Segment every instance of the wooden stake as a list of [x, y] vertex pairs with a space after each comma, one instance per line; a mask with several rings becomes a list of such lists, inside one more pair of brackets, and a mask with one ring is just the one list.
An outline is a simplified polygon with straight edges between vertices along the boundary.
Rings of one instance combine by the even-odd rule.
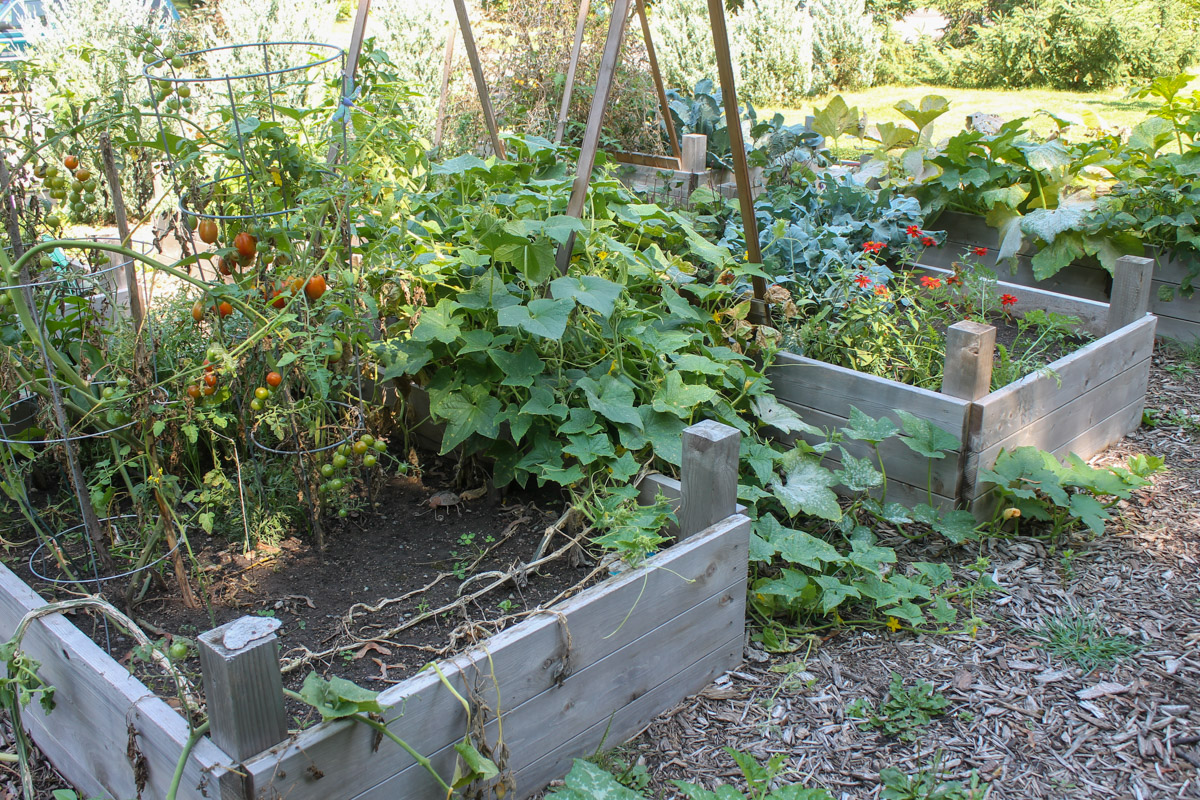
[[682, 169], [682, 153], [679, 140], [671, 115], [664, 85], [658, 63], [646, 12], [644, 0], [636, 0], [636, 8], [640, 21], [647, 53], [647, 57], [659, 102], [661, 115], [674, 156], [680, 160]]
[[452, 22], [448, 24], [440, 90], [433, 144], [435, 150], [439, 149], [442, 142], [450, 78], [452, 70], [453, 58], [457, 36], [456, 23]]
[[1151, 296], [1153, 272], [1155, 263], [1153, 259], [1135, 256], [1121, 256], [1116, 262], [1113, 277], [1113, 284], [1106, 327], [1106, 332], [1111, 334], [1125, 326], [1140, 319], [1148, 313]]
[[586, 22], [590, 7], [590, 0], [581, 0], [577, 17], [575, 35], [568, 70], [565, 81], [563, 96], [558, 119], [554, 141], [556, 145], [561, 144], [568, 116], [570, 103], [573, 91], [575, 75], [579, 60], [586, 26]]
[[245, 616], [200, 635], [198, 639], [200, 661], [204, 682], [212, 742], [237, 761], [245, 760], [287, 739], [287, 718], [285, 713], [276, 631], [280, 621], [267, 617]]
[[[109, 188], [121, 245], [125, 247], [132, 247], [131, 235], [128, 224], [127, 214], [123, 199], [123, 194], [116, 166], [110, 138], [108, 132], [101, 132], [99, 136], [99, 144], [102, 166]], [[124, 272], [126, 287], [135, 333], [140, 335], [143, 325], [145, 314], [134, 262], [130, 259], [125, 265]]]
[[942, 393], [964, 400], [975, 401], [990, 393], [991, 378], [997, 329], [993, 326], [964, 320], [949, 326], [947, 332]]
[[[724, 11], [723, 0], [707, 0], [728, 132], [734, 165], [735, 180], [742, 218], [748, 261], [757, 265], [762, 263], [757, 223], [754, 213], [754, 200], [741, 125], [734, 75]], [[769, 313], [765, 302], [766, 282], [762, 277], [754, 276], [752, 280], [754, 299], [749, 317], [750, 321], [762, 324], [769, 324]]]
[[685, 134], [682, 138], [682, 145], [681, 170], [693, 174], [704, 172], [706, 168], [707, 152], [707, 136], [703, 134]]
[[496, 157], [506, 159], [506, 152], [500, 136], [488, 88], [473, 35], [465, 0], [453, 0], [461, 32], [483, 111], [485, 121]]
[[[352, 32], [350, 48], [348, 52], [342, 82], [342, 89], [343, 97], [349, 96], [353, 91], [354, 83], [365, 34], [365, 28], [370, 6], [370, 0], [359, 0]], [[341, 144], [335, 136], [327, 153], [327, 164], [332, 165], [338, 160]]]
[[681, 473], [682, 505], [679, 514], [680, 540], [685, 539], [736, 513], [739, 451], [741, 435], [735, 428], [710, 420], [685, 428], [682, 435], [682, 454]]
[[[567, 215], [582, 218], [588, 188], [598, 149], [604, 114], [606, 110], [630, 10], [630, 0], [614, 0], [606, 42], [603, 51], [594, 94], [584, 134], [575, 178], [566, 211]], [[561, 273], [566, 274], [575, 239], [573, 232], [559, 249], [557, 256], [557, 265]]]

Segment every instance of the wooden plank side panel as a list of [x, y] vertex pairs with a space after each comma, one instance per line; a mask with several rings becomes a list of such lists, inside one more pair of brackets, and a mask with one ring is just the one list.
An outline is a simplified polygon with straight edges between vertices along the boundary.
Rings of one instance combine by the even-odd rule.
[[1155, 317], [1148, 315], [1139, 321], [1100, 339], [1048, 365], [1053, 374], [1035, 373], [992, 393], [979, 401], [979, 426], [970, 443], [970, 451], [981, 452], [1005, 440], [1020, 430], [1109, 380], [1124, 373], [1149, 358], [1154, 345]]
[[988, 489], [976, 485], [976, 476], [980, 468], [991, 468], [1001, 449], [1010, 450], [1029, 445], [1056, 453], [1075, 443], [1090, 445], [1086, 451], [1073, 451], [1085, 459], [1122, 437], [1140, 423], [1140, 412], [1129, 428], [1102, 435], [1097, 433], [1087, 437], [1088, 432], [1110, 422], [1114, 415], [1135, 405], [1143, 405], [1151, 362], [1148, 358], [1093, 388], [981, 451], [969, 455], [966, 469], [968, 485], [965, 495], [972, 500]]
[[807, 407], [819, 407], [822, 411], [845, 419], [849, 417], [851, 405], [869, 415], [875, 417], [890, 415], [897, 409], [906, 410], [928, 420], [939, 427], [961, 437], [969, 402], [930, 391], [786, 352], [779, 352], [768, 373], [776, 397], [780, 400]]
[[[960, 460], [960, 450], [950, 451], [944, 459], [934, 459], [931, 481], [930, 466], [926, 459], [918, 455], [895, 437], [881, 443], [879, 447], [890, 483], [905, 484], [925, 495], [928, 488], [932, 488], [934, 493], [948, 499], [957, 497], [961, 479]], [[847, 420], [818, 410], [783, 401], [784, 405], [796, 411], [804, 421], [823, 429], [837, 428], [846, 424]], [[878, 467], [874, 452], [867, 443], [858, 441], [845, 441], [840, 444], [852, 457], [868, 459]], [[834, 469], [840, 468], [842, 460], [840, 451], [834, 447], [822, 462]], [[790, 443], [798, 437], [793, 433], [779, 438]], [[811, 443], [822, 441], [816, 437], [804, 436]], [[961, 429], [950, 432], [961, 437]]]
[[[65, 617], [54, 615], [32, 623], [23, 641], [23, 650], [42, 664], [40, 675], [55, 688], [56, 708], [47, 716], [36, 703], [22, 714], [32, 736], [69, 780], [90, 795], [124, 798], [138, 795], [133, 768], [126, 754], [132, 724], [137, 746], [147, 762], [147, 781], [144, 796], [165, 797], [188, 730], [184, 719], [107, 654]], [[238, 783], [222, 766], [230, 762], [208, 739], [200, 741], [186, 766], [179, 798], [200, 798], [202, 785], [210, 798], [219, 797]], [[46, 605], [45, 601], [4, 566], [0, 564], [0, 637], [9, 638], [24, 613]]]
[[[603, 658], [734, 583], [746, 580], [749, 519], [736, 515], [648, 559], [643, 566], [614, 577], [556, 606], [553, 613], [539, 614], [489, 639], [485, 645], [442, 663], [443, 672], [460, 693], [469, 686], [490, 707], [514, 707], [540, 694], [568, 675]], [[267, 797], [300, 798], [322, 796], [326, 786], [336, 786], [346, 795], [366, 791], [414, 763], [409, 756], [387, 740], [375, 751], [373, 730], [348, 723], [321, 724], [247, 762], [255, 794], [272, 787]], [[404, 729], [421, 731], [419, 745], [427, 752], [435, 752], [461, 739], [465, 722], [463, 708], [430, 671], [390, 688], [378, 697], [389, 720], [401, 717]], [[655, 614], [629, 614], [638, 597], [654, 598]], [[314, 765], [325, 777], [320, 783], [310, 778], [309, 765]], [[574, 631], [589, 631], [596, 635], [576, 635]], [[493, 673], [502, 683], [497, 687], [492, 679]]]
[[[1142, 417], [1144, 402], [1140, 400], [1123, 408], [1104, 420], [1052, 450], [1055, 455], [1062, 458], [1073, 452], [1085, 458], [1084, 452], [1093, 455], [1120, 440], [1127, 434], [1138, 427]], [[980, 486], [974, 498], [970, 501], [969, 508], [978, 517], [992, 514], [998, 499], [990, 492], [990, 485]]]
[[1157, 301], [1152, 301], [1150, 310], [1158, 316], [1157, 335], [1163, 339], [1179, 341], [1188, 344], [1193, 344], [1200, 339], [1200, 320], [1196, 320], [1167, 316], [1157, 309]]
[[[503, 767], [518, 776], [532, 764], [582, 732], [604, 723], [635, 700], [667, 684], [675, 693], [662, 698], [658, 712], [704, 686], [675, 679], [697, 659], [703, 660], [732, 641], [740, 642], [732, 657], [721, 659], [725, 670], [740, 664], [740, 644], [743, 638], [746, 584], [740, 581], [604, 658], [567, 677], [561, 685], [554, 686], [519, 706], [504, 709], [501, 722], [509, 760]], [[425, 770], [415, 764], [355, 798], [359, 800], [423, 800], [436, 794], [437, 784]], [[452, 774], [456, 753], [450, 746], [429, 757], [443, 776]], [[401, 737], [416, 744], [421, 733], [398, 724], [392, 726]], [[484, 728], [490, 746], [496, 747], [499, 726], [494, 720]], [[525, 796], [542, 787], [518, 779], [517, 796]], [[615, 730], [610, 735], [613, 745], [623, 740]]]

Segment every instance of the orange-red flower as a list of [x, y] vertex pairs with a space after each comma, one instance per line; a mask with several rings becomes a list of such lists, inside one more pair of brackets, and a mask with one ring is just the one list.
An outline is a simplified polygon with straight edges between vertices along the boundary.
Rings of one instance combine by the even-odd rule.
[[885, 298], [890, 296], [890, 290], [886, 285], [880, 284], [875, 287], [874, 292], [877, 295]]
[[1018, 302], [1018, 298], [1010, 294], [1003, 294], [1000, 299], [1001, 305], [1006, 308], [1010, 306], [1014, 305]]
[[865, 252], [872, 253], [878, 253], [887, 246], [885, 242], [868, 241], [863, 243], [862, 248]]
[[984, 257], [987, 253], [987, 248], [979, 246], [980, 247], [974, 247], [973, 250], [974, 255], [978, 257]]
[[934, 289], [941, 288], [942, 284], [942, 279], [925, 275], [920, 278], [920, 283], [923, 288]]
[[931, 247], [937, 244], [935, 239], [928, 236], [926, 236], [921, 239], [921, 244], [926, 247]]
[[873, 282], [871, 278], [865, 274], [860, 273], [854, 278], [854, 282], [861, 288], [865, 288], [871, 285]]
[[914, 238], [920, 237], [924, 234], [921, 229], [918, 225], [913, 224], [906, 228], [906, 232], [908, 236]]

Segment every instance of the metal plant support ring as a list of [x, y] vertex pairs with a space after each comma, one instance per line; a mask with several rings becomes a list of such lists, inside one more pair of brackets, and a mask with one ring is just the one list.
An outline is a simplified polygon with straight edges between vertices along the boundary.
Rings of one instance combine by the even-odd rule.
[[340, 439], [328, 445], [309, 449], [278, 449], [265, 445], [258, 441], [256, 437], [257, 423], [251, 427], [248, 433], [251, 442], [261, 450], [277, 455], [292, 456], [300, 456], [311, 455], [328, 451], [350, 442], [356, 432], [364, 429], [364, 420], [363, 413], [360, 407], [339, 401], [327, 401], [329, 405], [343, 408], [353, 412], [356, 417], [356, 421], [350, 425], [347, 434]]
[[[98, 586], [106, 582], [134, 576], [155, 567], [173, 554], [184, 537], [179, 537], [174, 547], [169, 548], [157, 558], [140, 567], [111, 575], [101, 576], [95, 571], [94, 556], [90, 567], [93, 577], [63, 578], [51, 577], [39, 571], [36, 562], [40, 553], [47, 548], [48, 543], [53, 541], [58, 554], [63, 552], [57, 540], [85, 527], [81, 524], [62, 531], [39, 544], [30, 556], [28, 563], [31, 573], [40, 579], [56, 585], [83, 584], [94, 584]], [[128, 514], [101, 518], [100, 523], [106, 523], [126, 519], [137, 519], [136, 515]], [[48, 555], [44, 555], [42, 560], [49, 558], [55, 560]], [[91, 542], [84, 537], [85, 541]]]

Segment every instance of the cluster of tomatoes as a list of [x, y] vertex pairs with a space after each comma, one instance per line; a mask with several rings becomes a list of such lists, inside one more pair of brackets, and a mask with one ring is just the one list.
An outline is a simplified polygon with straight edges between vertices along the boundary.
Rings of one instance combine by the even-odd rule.
[[282, 375], [276, 371], [271, 371], [266, 376], [265, 380], [266, 386], [260, 386], [255, 389], [254, 396], [250, 403], [251, 409], [256, 412], [261, 412], [265, 407], [266, 401], [273, 395], [273, 390], [278, 388], [282, 382]]
[[209, 397], [215, 394], [219, 383], [219, 376], [209, 359], [206, 358], [203, 363], [204, 370], [201, 382], [188, 386], [187, 391], [188, 396], [195, 402], [200, 401], [202, 397]]
[[[62, 160], [62, 168], [54, 164], [39, 164], [34, 169], [34, 175], [41, 180], [51, 199], [64, 202], [65, 206], [76, 214], [81, 214], [96, 204], [98, 183], [90, 170], [81, 165], [79, 157], [73, 154], [67, 154]], [[44, 220], [52, 228], [58, 228], [62, 221], [57, 215], [51, 214]]]
[[112, 384], [101, 389], [101, 403], [103, 407], [104, 415], [109, 424], [116, 426], [124, 425], [129, 422], [131, 418], [127, 410], [124, 406], [124, 401], [129, 400], [128, 389], [131, 380], [125, 376], [118, 376]]
[[[365, 432], [354, 442], [345, 442], [337, 447], [331, 460], [320, 467], [320, 475], [327, 481], [319, 486], [321, 493], [334, 493], [344, 488], [351, 479], [339, 476], [343, 472], [350, 466], [352, 457], [360, 459], [361, 466], [365, 468], [374, 468], [378, 463], [379, 455], [387, 451], [386, 443]], [[339, 516], [346, 516], [345, 509], [340, 509]]]
[[176, 52], [174, 48], [169, 46], [162, 49], [160, 55], [158, 50], [163, 44], [162, 38], [149, 28], [139, 25], [134, 28], [135, 42], [129, 47], [134, 55], [140, 55], [144, 64], [150, 64], [161, 59], [168, 59], [172, 67], [176, 69], [183, 67], [184, 61]]

